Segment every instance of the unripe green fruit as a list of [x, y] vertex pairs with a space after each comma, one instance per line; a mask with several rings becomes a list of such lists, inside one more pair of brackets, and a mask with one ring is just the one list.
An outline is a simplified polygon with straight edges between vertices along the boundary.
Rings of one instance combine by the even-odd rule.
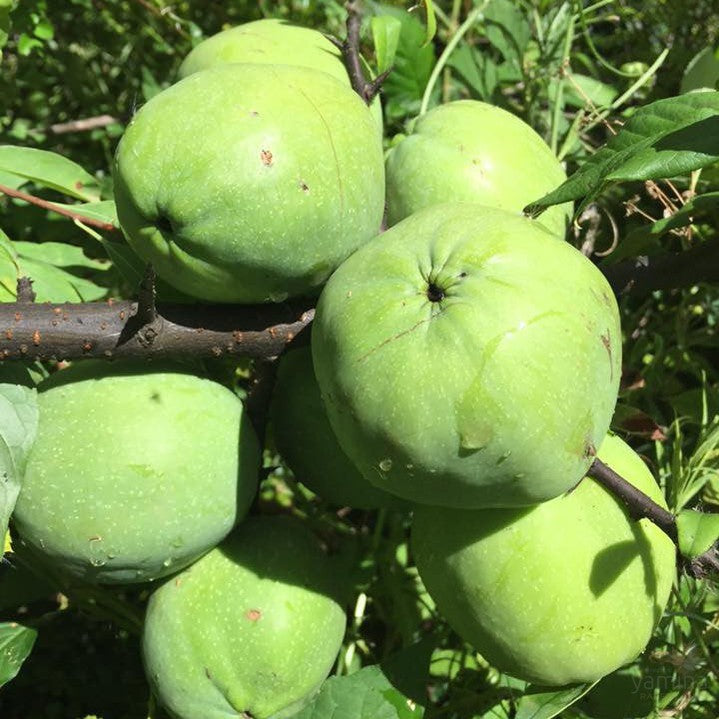
[[[387, 219], [390, 226], [425, 207], [448, 201], [472, 202], [520, 213], [524, 207], [554, 189], [567, 178], [564, 170], [542, 138], [528, 125], [512, 113], [486, 103], [472, 100], [461, 100], [440, 105], [419, 118], [412, 132], [389, 152], [386, 163], [387, 183]], [[572, 213], [572, 203], [548, 208], [538, 220], [554, 233], [563, 236]]]
[[[238, 63], [269, 64], [283, 64], [305, 67], [328, 73], [348, 87], [350, 83], [341, 54], [338, 48], [319, 31], [309, 28], [294, 25], [276, 18], [268, 18], [247, 23], [225, 30], [210, 37], [200, 43], [190, 52], [181, 65], [178, 74], [180, 79], [199, 71], [223, 64]], [[380, 101], [377, 97], [370, 106], [381, 136], [382, 130], [382, 113]]]
[[58, 569], [92, 582], [117, 583], [148, 581], [177, 571], [220, 542], [245, 514], [256, 491], [260, 458], [257, 438], [244, 413], [241, 401], [225, 387], [177, 369], [163, 370], [139, 363], [79, 362], [40, 384], [38, 399], [40, 418], [37, 438], [30, 453], [23, 485], [13, 516], [19, 536], [27, 544], [50, 559]]
[[483, 206], [458, 203], [434, 206], [414, 214], [360, 249], [334, 273], [320, 297], [312, 329], [313, 364], [330, 423], [343, 450], [365, 478], [382, 489], [414, 502], [457, 507], [513, 506], [530, 504], [559, 495], [582, 479], [608, 429], [616, 399], [621, 368], [621, 338], [617, 303], [603, 275], [581, 253], [526, 218]]
[[114, 172], [117, 213], [128, 242], [139, 256], [152, 263], [160, 276], [181, 291], [205, 300], [248, 303], [283, 300], [288, 297], [317, 292], [336, 266], [379, 229], [384, 208], [384, 173], [381, 143], [372, 118], [360, 97], [326, 73], [288, 65], [223, 65], [191, 75], [157, 95], [140, 110], [126, 130], [117, 151]]
[[[412, 533], [412, 546], [418, 570], [426, 588], [451, 626], [489, 661], [502, 671], [543, 686], [595, 681], [635, 658], [644, 649], [667, 603], [675, 571], [675, 547], [671, 539], [649, 520], [632, 521], [617, 498], [591, 479], [586, 477], [573, 492], [526, 509], [451, 510], [442, 508], [416, 507]], [[658, 503], [666, 507], [662, 494], [640, 457], [617, 437], [608, 436], [599, 450], [599, 458]]]
[[399, 507], [403, 504], [398, 498], [375, 487], [360, 474], [341, 449], [330, 426], [314, 374], [310, 346], [291, 350], [281, 360], [275, 385], [270, 413], [277, 448], [298, 480], [331, 504], [363, 509], [374, 509], [382, 507]]
[[334, 571], [313, 536], [302, 524], [286, 517], [254, 517], [245, 521], [225, 542], [155, 592], [148, 605], [143, 640], [143, 654], [148, 677], [161, 703], [178, 719], [221, 719], [247, 717], [262, 719], [290, 716], [311, 696], [328, 675], [341, 645], [346, 621], [344, 611], [336, 599]]

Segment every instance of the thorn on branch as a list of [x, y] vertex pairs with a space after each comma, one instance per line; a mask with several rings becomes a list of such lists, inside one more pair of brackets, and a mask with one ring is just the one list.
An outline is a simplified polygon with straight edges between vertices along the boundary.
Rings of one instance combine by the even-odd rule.
[[148, 263], [138, 289], [138, 299], [135, 312], [123, 329], [117, 345], [123, 344], [136, 336], [142, 345], [150, 348], [158, 334], [158, 330], [151, 326], [158, 320], [156, 304], [156, 274], [152, 265]]
[[650, 520], [669, 536], [676, 545], [678, 541], [677, 529], [674, 515], [659, 505], [600, 460], [595, 458], [586, 475], [597, 481], [606, 489], [616, 496], [626, 507], [631, 518], [636, 521], [645, 518]]
[[28, 277], [24, 276], [17, 279], [16, 294], [18, 304], [19, 303], [33, 303], [36, 298], [36, 294], [33, 289], [33, 280]]
[[368, 105], [373, 101], [392, 68], [387, 70], [379, 75], [373, 80], [367, 82], [363, 69], [360, 51], [360, 30], [362, 17], [360, 3], [356, 1], [350, 1], [345, 6], [348, 13], [346, 25], [347, 37], [343, 42], [331, 37], [328, 38], [342, 53], [344, 63], [353, 89], [364, 101]]

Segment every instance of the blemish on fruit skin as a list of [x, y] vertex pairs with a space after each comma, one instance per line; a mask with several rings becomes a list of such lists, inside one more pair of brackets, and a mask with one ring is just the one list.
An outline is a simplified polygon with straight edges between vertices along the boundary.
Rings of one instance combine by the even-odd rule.
[[299, 185], [301, 190], [306, 194], [310, 193], [309, 192], [309, 186], [303, 181], [301, 179]]
[[388, 458], [385, 458], [379, 462], [379, 468], [384, 472], [388, 472], [391, 470], [392, 466], [392, 460]]
[[262, 616], [261, 611], [256, 609], [251, 609], [246, 612], [245, 616], [249, 621], [254, 622], [258, 621]]
[[262, 148], [260, 156], [262, 163], [266, 166], [271, 166], [273, 162], [273, 155], [271, 151]]
[[610, 378], [613, 379], [613, 368], [612, 353], [611, 342], [609, 332], [608, 330], [606, 334], [601, 334], [600, 337], [603, 345], [608, 354], [610, 366]]

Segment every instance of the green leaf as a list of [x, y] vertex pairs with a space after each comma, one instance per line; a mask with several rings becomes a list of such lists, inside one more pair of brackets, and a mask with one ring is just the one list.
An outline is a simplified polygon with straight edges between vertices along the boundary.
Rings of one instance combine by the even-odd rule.
[[595, 108], [608, 107], [618, 95], [618, 91], [613, 87], [590, 76], [573, 73], [564, 81], [564, 91], [567, 104], [579, 108], [590, 106]]
[[[48, 151], [9, 145], [0, 145], [0, 172], [8, 173], [22, 179], [26, 182], [33, 182], [41, 186], [56, 190], [64, 194], [89, 202], [96, 202], [101, 198], [96, 180], [80, 166], [65, 157]], [[21, 182], [16, 187], [25, 183]]]
[[587, 693], [598, 682], [566, 686], [558, 689], [530, 686], [517, 704], [515, 719], [551, 719], [559, 714]]
[[683, 75], [679, 92], [684, 93], [701, 89], [716, 89], [719, 81], [719, 47], [708, 46], [699, 52], [688, 64]]
[[383, 17], [388, 16], [399, 20], [401, 27], [392, 71], [383, 85], [383, 95], [386, 101], [385, 110], [388, 119], [399, 118], [414, 114], [418, 111], [423, 93], [435, 64], [434, 47], [430, 44], [425, 46], [425, 29], [416, 16], [402, 9], [374, 2], [367, 2], [368, 9], [374, 16]]
[[111, 200], [106, 201], [92, 202], [77, 204], [70, 204], [52, 203], [61, 208], [69, 210], [83, 218], [105, 222], [114, 226], [119, 227], [115, 203]]
[[489, 41], [515, 69], [521, 75], [523, 57], [531, 37], [531, 30], [525, 14], [510, 0], [495, 0], [489, 4], [484, 14], [484, 33]]
[[425, 46], [430, 44], [436, 33], [436, 29], [437, 25], [436, 21], [436, 17], [432, 0], [424, 0], [423, 3], [425, 8], [426, 20], [426, 29], [425, 40], [423, 44]]
[[479, 52], [464, 42], [453, 52], [448, 61], [447, 65], [456, 71], [474, 95], [488, 102], [492, 97], [499, 82], [499, 74], [498, 67], [489, 53]]
[[606, 145], [589, 158], [580, 169], [555, 190], [528, 206], [527, 210], [535, 215], [552, 205], [585, 198], [577, 210], [577, 214], [610, 182], [667, 178], [689, 173], [719, 160], [719, 92], [704, 92], [683, 95], [654, 102], [638, 109], [619, 132], [608, 141]]
[[80, 248], [61, 243], [29, 243], [23, 242], [11, 243], [0, 230], [0, 301], [10, 302], [16, 299], [16, 286], [18, 278], [25, 276], [33, 280], [33, 288], [38, 302], [66, 302], [89, 301], [100, 299], [106, 296], [108, 289], [61, 267], [83, 270], [91, 269], [95, 272], [110, 269], [109, 263], [105, 263], [85, 257]]
[[31, 242], [17, 241], [14, 245], [19, 257], [45, 263], [57, 267], [67, 268], [72, 267], [83, 267], [101, 270], [108, 270], [108, 262], [89, 258], [84, 253], [82, 248], [65, 243], [53, 242], [35, 243]]
[[20, 489], [28, 453], [35, 439], [38, 422], [38, 413], [35, 389], [13, 384], [0, 384], [0, 536], [4, 537], [7, 530], [9, 518], [14, 508]]
[[293, 719], [418, 719], [424, 715], [424, 709], [402, 695], [392, 684], [379, 666], [368, 666], [349, 676], [329, 678], [323, 685], [319, 692], [308, 705], [293, 717]]
[[678, 544], [680, 552], [685, 558], [693, 559], [707, 552], [719, 539], [719, 514], [710, 514], [688, 509], [684, 509], [677, 515], [676, 520], [678, 535]]
[[393, 65], [399, 41], [402, 24], [397, 18], [385, 15], [372, 17], [371, 22], [371, 26], [378, 70], [379, 74], [386, 71]]
[[0, 626], [0, 688], [17, 675], [25, 659], [29, 656], [37, 636], [37, 630], [12, 622], [2, 622]]

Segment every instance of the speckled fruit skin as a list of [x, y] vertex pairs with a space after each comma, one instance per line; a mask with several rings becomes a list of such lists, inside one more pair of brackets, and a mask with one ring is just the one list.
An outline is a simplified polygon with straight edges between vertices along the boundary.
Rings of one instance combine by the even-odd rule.
[[[448, 201], [474, 202], [518, 213], [527, 205], [554, 189], [567, 178], [564, 170], [542, 138], [520, 118], [498, 107], [474, 100], [461, 100], [440, 105], [419, 118], [412, 133], [389, 152], [386, 164], [387, 198], [387, 218], [390, 226], [424, 207]], [[572, 207], [571, 203], [547, 209], [538, 220], [554, 233], [563, 236], [572, 213]]]
[[[412, 532], [412, 548], [420, 576], [449, 624], [491, 663], [504, 672], [541, 685], [561, 685], [578, 682], [592, 682], [634, 659], [645, 647], [667, 603], [675, 571], [675, 547], [670, 538], [648, 520], [631, 521], [616, 498], [591, 479], [585, 478], [573, 492], [527, 509], [452, 510], [441, 508], [416, 507]], [[640, 457], [620, 439], [609, 435], [599, 450], [599, 458], [665, 508], [664, 497]]]
[[336, 266], [379, 230], [384, 206], [384, 171], [381, 142], [368, 109], [356, 94], [326, 73], [298, 67], [248, 64], [219, 66], [192, 75], [158, 94], [137, 113], [119, 144], [114, 165], [115, 197], [119, 220], [128, 241], [138, 255], [153, 265], [160, 276], [182, 292], [209, 301], [246, 303], [280, 301], [290, 296], [316, 293]]
[[310, 346], [305, 346], [286, 353], [280, 363], [270, 408], [270, 417], [278, 450], [298, 480], [331, 504], [362, 509], [392, 508], [399, 509], [405, 504], [396, 497], [375, 487], [360, 474], [341, 449], [329, 423], [314, 374]]
[[[349, 87], [350, 83], [340, 52], [337, 47], [320, 32], [314, 29], [298, 26], [276, 18], [268, 18], [247, 23], [225, 30], [210, 37], [200, 43], [190, 52], [181, 65], [178, 74], [180, 79], [202, 70], [222, 64], [236, 63], [285, 64], [305, 67], [328, 73]], [[382, 110], [378, 97], [371, 105], [371, 111], [382, 134]]]
[[149, 601], [143, 637], [143, 656], [148, 677], [161, 703], [178, 719], [278, 718], [292, 715], [311, 696], [328, 675], [341, 645], [346, 621], [344, 612], [336, 598], [334, 570], [309, 530], [289, 517], [261, 517], [248, 518], [224, 543], [156, 591]]
[[50, 559], [56, 568], [95, 583], [125, 583], [152, 580], [179, 570], [219, 543], [245, 514], [256, 491], [260, 454], [255, 432], [244, 415], [242, 403], [228, 388], [177, 369], [154, 369], [146, 363], [79, 362], [40, 384], [38, 398], [40, 419], [37, 439], [30, 453], [25, 477], [13, 518], [21, 540]]
[[320, 297], [312, 330], [314, 368], [331, 425], [344, 451], [365, 477], [378, 487], [414, 502], [465, 508], [526, 505], [558, 496], [582, 478], [608, 429], [616, 399], [621, 368], [621, 338], [616, 300], [604, 277], [581, 253], [526, 218], [479, 205], [448, 204], [430, 207], [405, 220], [360, 249], [335, 272]]

